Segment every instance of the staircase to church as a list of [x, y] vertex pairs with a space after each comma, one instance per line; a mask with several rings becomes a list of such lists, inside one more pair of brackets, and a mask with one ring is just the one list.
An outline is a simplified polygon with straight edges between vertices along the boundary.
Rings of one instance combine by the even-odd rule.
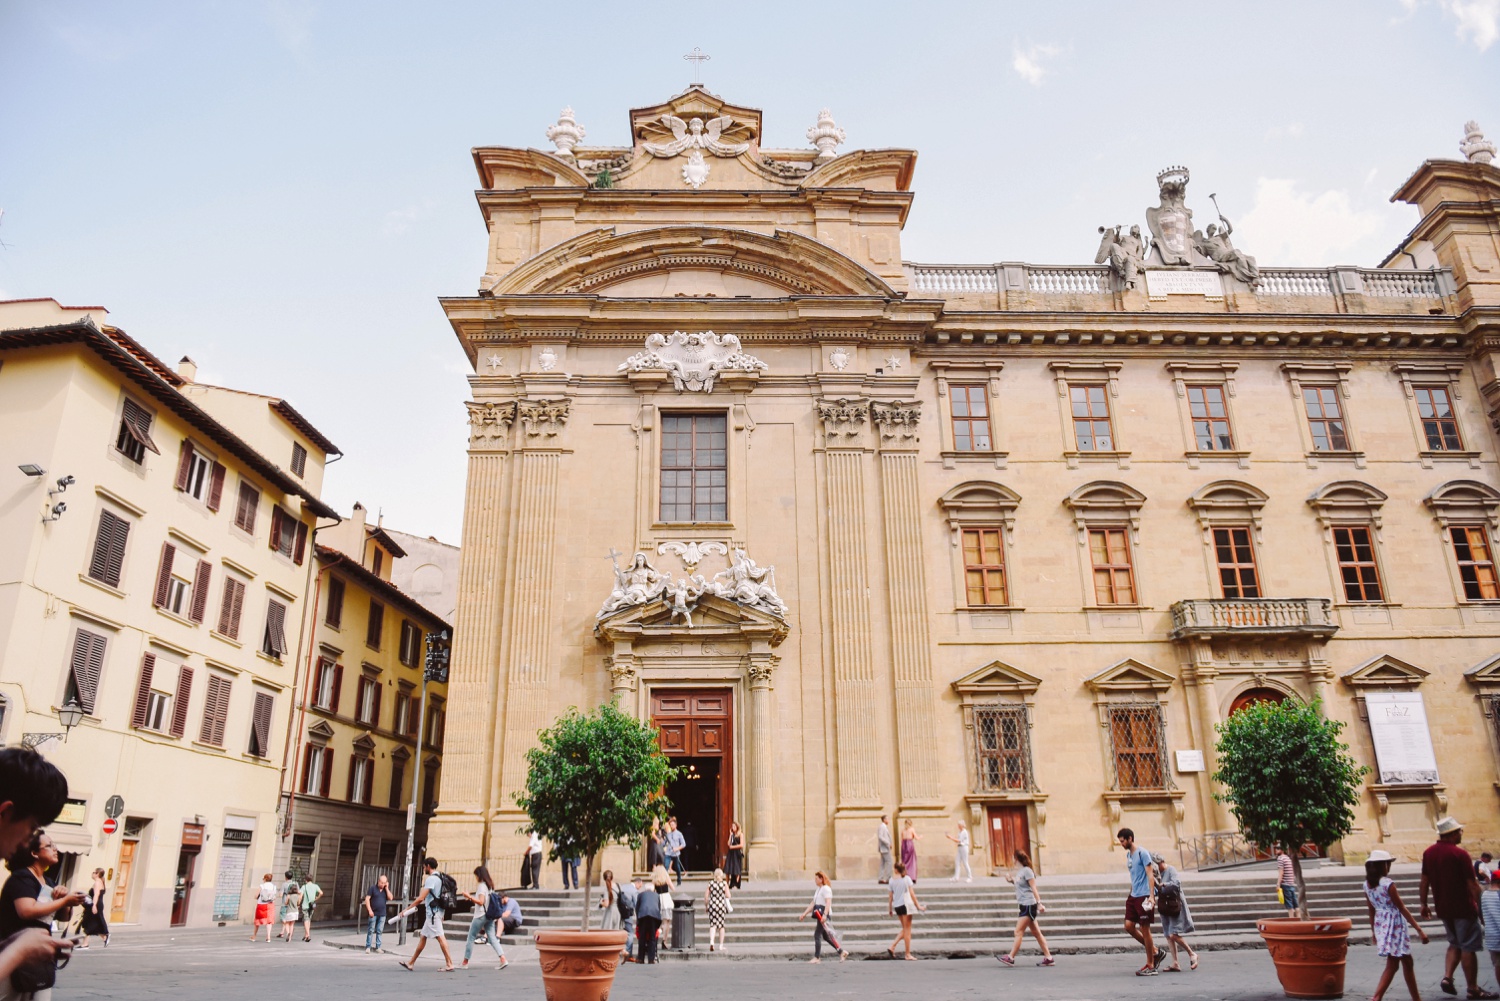
[[[1009, 948], [1016, 914], [1013, 887], [999, 879], [978, 879], [972, 884], [954, 883], [942, 877], [920, 880], [916, 892], [928, 910], [915, 918], [913, 942], [917, 954], [959, 957], [997, 953]], [[1272, 870], [1257, 867], [1228, 873], [1183, 873], [1184, 892], [1197, 930], [1189, 937], [1195, 949], [1260, 948], [1255, 919], [1285, 915], [1276, 904]], [[1122, 930], [1125, 884], [1112, 874], [1094, 879], [1068, 877], [1039, 883], [1047, 910], [1040, 923], [1053, 951], [1059, 954], [1122, 952], [1140, 948]], [[811, 898], [811, 880], [745, 886], [733, 896], [734, 911], [727, 920], [729, 957], [808, 958], [811, 951], [812, 924], [796, 920]], [[885, 888], [867, 881], [835, 881], [833, 925], [855, 957], [880, 957], [898, 929], [896, 920], [888, 915]], [[1313, 914], [1354, 918], [1353, 942], [1368, 940], [1361, 868], [1330, 866], [1304, 870]], [[502, 937], [502, 944], [525, 943], [537, 929], [577, 929], [581, 892], [544, 889], [515, 891], [526, 922], [515, 934]], [[707, 957], [707, 923], [702, 904], [705, 880], [690, 877], [674, 895], [695, 901], [695, 955]], [[1403, 866], [1394, 876], [1406, 900], [1414, 906], [1417, 900], [1417, 866]], [[456, 917], [447, 923], [449, 937], [463, 941], [469, 918]], [[1037, 952], [1028, 935], [1022, 957]], [[677, 958], [663, 947], [662, 958]]]

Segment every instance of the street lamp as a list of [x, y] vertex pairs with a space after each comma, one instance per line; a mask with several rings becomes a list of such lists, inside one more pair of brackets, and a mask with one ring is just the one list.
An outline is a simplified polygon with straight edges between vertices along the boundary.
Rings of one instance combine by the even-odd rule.
[[22, 733], [22, 746], [29, 749], [35, 749], [49, 740], [61, 737], [66, 742], [68, 733], [81, 722], [85, 712], [75, 698], [70, 698], [66, 704], [57, 710], [58, 718], [64, 729], [60, 732]]
[[[448, 679], [451, 635], [448, 629], [435, 633], [429, 632], [426, 637], [426, 650], [412, 781], [412, 792], [407, 811], [407, 846], [402, 882], [402, 912], [406, 909], [411, 896], [415, 829], [420, 777], [422, 773], [422, 747], [426, 721], [427, 687], [429, 682], [446, 683]], [[398, 928], [398, 945], [405, 945], [406, 921], [403, 917]]]

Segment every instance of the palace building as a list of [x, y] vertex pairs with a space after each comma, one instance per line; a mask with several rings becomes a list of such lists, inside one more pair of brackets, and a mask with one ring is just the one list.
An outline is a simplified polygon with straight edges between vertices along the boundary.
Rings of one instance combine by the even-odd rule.
[[[556, 151], [487, 146], [473, 150], [489, 252], [477, 294], [441, 300], [470, 364], [469, 463], [444, 776], [428, 845], [451, 872], [479, 859], [513, 873], [525, 842], [516, 801], [535, 734], [568, 708], [614, 700], [653, 724], [685, 775], [670, 788], [694, 870], [720, 862], [731, 819], [745, 826], [751, 876], [873, 876], [877, 818], [916, 822], [928, 877], [949, 875], [948, 831], [968, 824], [980, 871], [1006, 866], [1013, 847], [1029, 847], [1043, 872], [1113, 871], [1119, 825], [1168, 856], [1237, 850], [1233, 818], [1213, 799], [1214, 725], [1255, 699], [1320, 699], [1369, 773], [1355, 833], [1329, 851], [1357, 858], [1377, 846], [1407, 854], [1431, 841], [1436, 817], [1463, 817], [1471, 843], [1500, 839], [1500, 586], [1495, 567], [1500, 491], [1495, 424], [1500, 407], [1500, 170], [1474, 127], [1459, 158], [1424, 162], [1394, 196], [1422, 215], [1409, 237], [1376, 267], [1284, 268], [1256, 260], [1198, 197], [1186, 167], [1142, 178], [1140, 205], [1100, 207], [1116, 220], [1157, 200], [1136, 222], [1078, 234], [1082, 259], [1102, 235], [1095, 264], [918, 264], [902, 259], [917, 153], [896, 147], [840, 151], [846, 136], [824, 110], [800, 150], [763, 147], [762, 115], [693, 86], [662, 104], [631, 111], [629, 148], [591, 148], [570, 109], [546, 132]], [[642, 864], [620, 847], [605, 859], [618, 870]]]

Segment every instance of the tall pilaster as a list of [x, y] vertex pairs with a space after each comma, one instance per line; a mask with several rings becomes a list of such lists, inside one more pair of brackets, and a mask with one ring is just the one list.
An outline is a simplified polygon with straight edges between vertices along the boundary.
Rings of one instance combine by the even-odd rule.
[[901, 804], [902, 814], [924, 809], [941, 809], [941, 777], [937, 753], [935, 708], [925, 580], [923, 565], [917, 439], [920, 403], [872, 403], [872, 416], [878, 439], [882, 516], [888, 584]]
[[870, 403], [866, 400], [818, 400], [817, 409], [824, 431], [830, 612], [829, 630], [832, 662], [838, 802], [834, 818], [835, 869], [839, 879], [859, 874], [870, 865], [864, 829], [879, 812], [876, 689], [871, 650], [865, 476], [869, 442]]
[[[502, 579], [507, 518], [506, 491], [509, 437], [516, 413], [515, 403], [468, 402], [470, 432], [469, 457], [448, 705], [451, 733], [494, 733], [498, 716], [499, 597], [496, 582]], [[428, 848], [445, 858], [482, 858], [485, 852], [484, 816], [488, 810], [493, 748], [485, 741], [453, 741], [444, 752], [442, 804], [429, 825]]]
[[779, 850], [775, 836], [774, 793], [774, 753], [776, 736], [773, 677], [779, 658], [768, 650], [753, 648], [749, 655], [748, 672], [750, 695], [750, 815], [748, 859], [751, 877], [775, 879], [781, 876]]

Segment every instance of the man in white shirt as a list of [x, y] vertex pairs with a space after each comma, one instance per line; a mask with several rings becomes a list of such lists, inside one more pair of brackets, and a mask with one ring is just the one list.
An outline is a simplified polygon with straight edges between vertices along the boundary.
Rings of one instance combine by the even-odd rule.
[[410, 960], [401, 962], [402, 967], [411, 972], [429, 939], [436, 939], [445, 960], [445, 971], [452, 971], [454, 966], [443, 928], [444, 911], [441, 905], [442, 880], [437, 873], [438, 865], [436, 859], [429, 857], [423, 861], [424, 878], [421, 892], [413, 902], [412, 907], [424, 907], [424, 922], [420, 932], [415, 951]]
[[956, 844], [955, 871], [951, 881], [958, 881], [962, 872], [966, 877], [966, 882], [972, 882], [972, 872], [969, 861], [971, 843], [969, 834], [966, 826], [963, 822], [958, 822], [956, 835], [948, 835], [949, 840]]
[[527, 868], [523, 875], [522, 888], [534, 887], [540, 889], [540, 873], [544, 848], [542, 840], [537, 832], [532, 830], [526, 855]]

